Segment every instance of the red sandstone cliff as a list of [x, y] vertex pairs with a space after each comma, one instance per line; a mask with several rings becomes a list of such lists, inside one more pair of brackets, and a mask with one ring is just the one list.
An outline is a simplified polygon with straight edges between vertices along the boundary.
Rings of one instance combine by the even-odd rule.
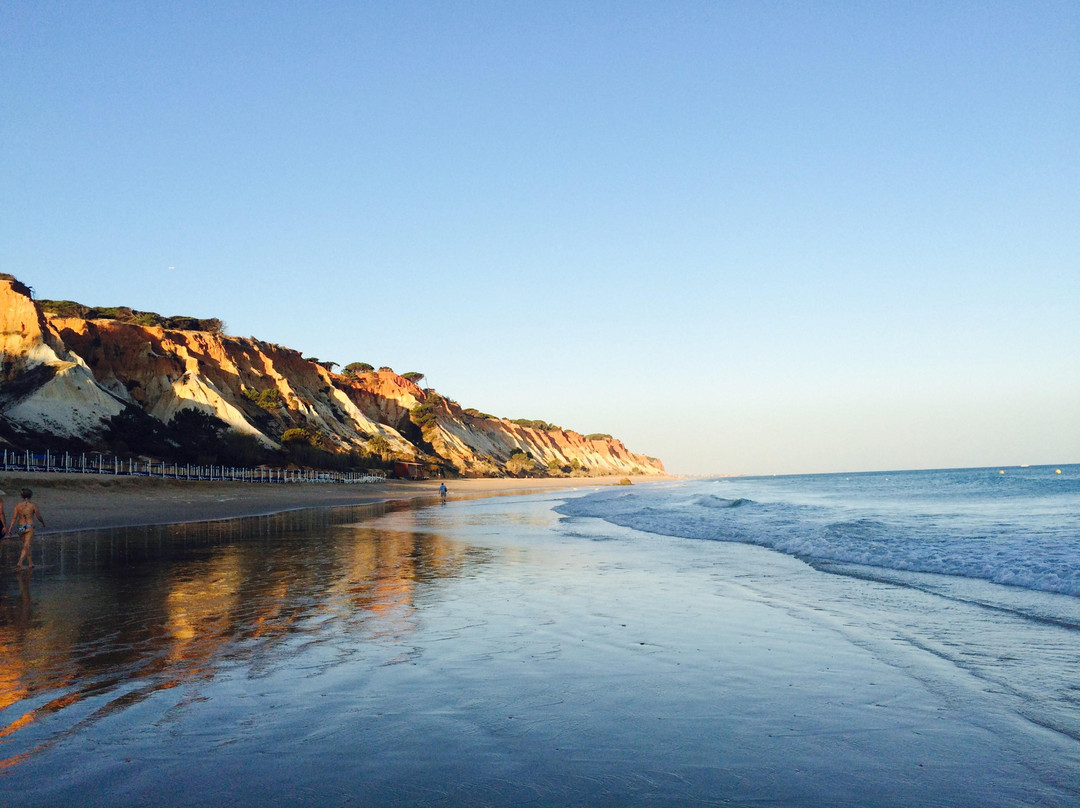
[[[147, 326], [113, 320], [55, 316], [41, 310], [27, 288], [9, 276], [0, 276], [0, 415], [11, 434], [22, 432], [91, 441], [109, 418], [132, 406], [165, 423], [183, 409], [195, 409], [214, 415], [235, 430], [276, 448], [287, 429], [303, 429], [319, 438], [324, 446], [334, 451], [369, 451], [374, 439], [382, 438], [383, 451], [403, 458], [451, 465], [464, 474], [483, 475], [502, 474], [515, 452], [528, 455], [541, 470], [578, 466], [592, 474], [663, 474], [661, 461], [632, 453], [617, 439], [590, 440], [570, 430], [529, 428], [502, 419], [469, 415], [457, 405], [388, 370], [342, 376], [292, 350], [253, 339], [237, 338], [218, 333]], [[420, 429], [410, 415], [419, 409], [428, 411]]]

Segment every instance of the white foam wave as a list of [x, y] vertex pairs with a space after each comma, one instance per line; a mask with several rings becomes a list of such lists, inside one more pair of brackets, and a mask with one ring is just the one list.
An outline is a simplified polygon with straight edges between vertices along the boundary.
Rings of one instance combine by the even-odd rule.
[[861, 501], [856, 505], [840, 497], [829, 501], [805, 499], [758, 497], [719, 495], [705, 483], [687, 487], [614, 494], [601, 492], [568, 501], [556, 509], [567, 516], [589, 516], [641, 531], [684, 538], [750, 543], [811, 560], [848, 563], [904, 571], [962, 576], [1010, 586], [1080, 597], [1080, 532], [1075, 515], [1070, 520], [1067, 509], [1047, 508], [1044, 499], [1031, 499], [1038, 504], [1027, 507], [1022, 496], [1012, 496], [1000, 507], [980, 493], [980, 501], [972, 506], [968, 481], [961, 479], [964, 484], [952, 502], [945, 499], [939, 485], [925, 483], [935, 499], [910, 497], [898, 504], [895, 500]]

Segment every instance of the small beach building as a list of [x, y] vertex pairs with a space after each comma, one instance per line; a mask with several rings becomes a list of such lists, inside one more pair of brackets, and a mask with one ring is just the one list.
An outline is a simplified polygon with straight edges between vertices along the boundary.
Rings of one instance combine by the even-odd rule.
[[394, 461], [393, 471], [395, 476], [405, 479], [421, 480], [426, 478], [423, 464], [406, 461]]

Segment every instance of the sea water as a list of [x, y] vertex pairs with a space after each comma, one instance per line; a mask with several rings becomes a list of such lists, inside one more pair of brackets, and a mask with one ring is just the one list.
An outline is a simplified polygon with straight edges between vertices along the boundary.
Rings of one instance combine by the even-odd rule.
[[[1080, 598], [1080, 466], [913, 471], [702, 480], [666, 487], [613, 489], [575, 500], [558, 509], [565, 515], [594, 517], [642, 531], [685, 538], [755, 544], [792, 555], [824, 568], [836, 569], [841, 564], [860, 565], [865, 573], [897, 579], [905, 572], [937, 574], [973, 581], [986, 581], [1032, 592], [1058, 593]], [[996, 590], [1009, 605], [1015, 603], [1015, 592]], [[1068, 615], [1072, 601], [1059, 601]]]

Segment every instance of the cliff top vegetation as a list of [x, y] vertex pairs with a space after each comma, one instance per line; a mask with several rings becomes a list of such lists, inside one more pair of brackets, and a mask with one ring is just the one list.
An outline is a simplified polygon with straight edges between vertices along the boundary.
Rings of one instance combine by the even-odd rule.
[[510, 423], [528, 428], [534, 429], [540, 431], [561, 431], [562, 427], [556, 425], [542, 420], [522, 419], [510, 419]]
[[37, 304], [45, 312], [56, 316], [78, 318], [89, 320], [102, 319], [110, 319], [125, 323], [143, 326], [153, 326], [176, 330], [192, 330], [221, 333], [226, 325], [218, 318], [198, 318], [184, 315], [166, 316], [153, 312], [141, 311], [122, 306], [112, 307], [93, 307], [67, 300], [36, 300]]

